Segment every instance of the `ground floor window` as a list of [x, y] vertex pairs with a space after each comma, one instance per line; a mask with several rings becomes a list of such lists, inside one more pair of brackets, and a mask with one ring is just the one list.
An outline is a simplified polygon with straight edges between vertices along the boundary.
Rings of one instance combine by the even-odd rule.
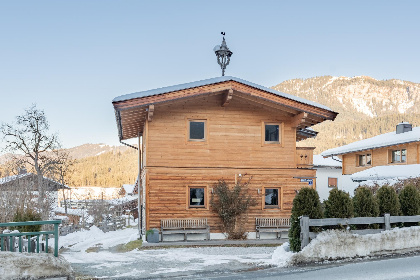
[[189, 198], [188, 199], [190, 208], [205, 208], [206, 206], [206, 187], [194, 186], [189, 186], [188, 189], [188, 194]]
[[264, 205], [265, 208], [279, 208], [280, 194], [280, 189], [278, 188], [265, 188], [265, 192]]
[[328, 177], [328, 187], [333, 188], [337, 188], [338, 184], [338, 178]]

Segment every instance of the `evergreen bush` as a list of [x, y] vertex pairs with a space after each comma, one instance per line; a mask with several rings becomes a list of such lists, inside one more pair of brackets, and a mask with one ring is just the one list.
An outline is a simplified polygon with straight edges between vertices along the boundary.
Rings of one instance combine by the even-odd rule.
[[[13, 221], [16, 222], [39, 221], [43, 220], [42, 219], [42, 215], [34, 210], [32, 209], [18, 209], [14, 217]], [[38, 232], [42, 229], [41, 228], [42, 225], [33, 225], [29, 226], [18, 226], [10, 228], [13, 230], [19, 230], [19, 232]]]
[[290, 249], [295, 252], [299, 251], [301, 250], [300, 231], [300, 222], [299, 217], [303, 215], [308, 216], [312, 219], [317, 219], [322, 218], [322, 212], [320, 200], [317, 191], [311, 188], [304, 187], [300, 190], [293, 200], [293, 204], [290, 222], [291, 222], [291, 227], [289, 231], [289, 237]]
[[355, 190], [355, 195], [353, 198], [354, 211], [354, 215], [357, 217], [377, 217], [379, 214], [379, 209], [378, 204], [370, 189], [366, 187], [360, 187]]
[[[377, 201], [373, 194], [372, 189], [365, 187], [358, 187], [355, 192], [355, 196], [353, 197], [354, 213], [355, 217], [377, 217], [379, 214], [379, 209]], [[377, 224], [375, 225], [360, 225], [354, 227], [358, 229], [379, 228]]]
[[420, 196], [419, 192], [416, 187], [410, 184], [405, 186], [404, 187], [401, 191], [399, 195], [399, 199], [401, 207], [401, 211], [403, 216], [410, 216], [419, 215], [420, 213]]
[[351, 198], [349, 194], [341, 190], [334, 189], [330, 191], [328, 199], [325, 202], [325, 210], [324, 215], [328, 218], [348, 218], [353, 217], [354, 211], [353, 203]]
[[378, 203], [379, 211], [379, 216], [383, 216], [386, 212], [393, 216], [398, 216], [400, 213], [400, 203], [398, 197], [394, 188], [390, 186], [386, 185], [381, 186], [376, 193], [376, 198]]

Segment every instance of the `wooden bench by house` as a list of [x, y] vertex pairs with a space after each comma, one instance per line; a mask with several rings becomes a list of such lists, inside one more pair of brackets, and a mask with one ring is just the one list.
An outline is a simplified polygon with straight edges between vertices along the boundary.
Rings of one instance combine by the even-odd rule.
[[290, 219], [288, 218], [258, 218], [257, 216], [256, 221], [256, 238], [260, 240], [260, 234], [261, 232], [265, 232], [276, 233], [276, 235], [277, 239], [281, 238], [281, 233], [284, 232], [288, 232], [290, 228]]
[[203, 218], [201, 219], [167, 219], [161, 220], [161, 237], [162, 235], [161, 241], [164, 242], [164, 235], [173, 234], [184, 234], [184, 241], [187, 241], [187, 234], [206, 234], [206, 239], [210, 241], [210, 227], [207, 223], [207, 218]]

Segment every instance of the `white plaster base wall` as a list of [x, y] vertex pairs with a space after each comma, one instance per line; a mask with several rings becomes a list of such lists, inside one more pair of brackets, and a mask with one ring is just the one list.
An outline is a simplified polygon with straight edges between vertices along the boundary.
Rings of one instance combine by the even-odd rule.
[[321, 202], [327, 199], [329, 195], [329, 191], [333, 189], [333, 188], [328, 187], [328, 177], [338, 178], [337, 182], [338, 186], [338, 189], [347, 192], [352, 196], [354, 195], [354, 191], [358, 184], [352, 181], [350, 177], [352, 175], [342, 175], [342, 169], [333, 168], [329, 167], [320, 167], [316, 169], [316, 188], [320, 197]]

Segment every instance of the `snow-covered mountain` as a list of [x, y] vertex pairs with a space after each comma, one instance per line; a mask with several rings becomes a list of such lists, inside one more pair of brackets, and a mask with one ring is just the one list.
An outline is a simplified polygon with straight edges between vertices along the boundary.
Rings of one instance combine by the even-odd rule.
[[416, 126], [420, 126], [420, 84], [396, 79], [386, 80], [381, 81], [367, 76], [345, 77], [322, 76], [312, 78], [287, 80], [271, 88], [308, 99], [327, 106], [340, 113], [334, 122], [328, 121], [314, 127], [319, 133], [316, 139], [310, 139], [299, 143], [299, 145], [316, 147], [315, 154], [328, 149], [395, 130], [396, 123], [407, 121]]
[[295, 95], [324, 104], [341, 113], [341, 117], [355, 118], [362, 119], [366, 117], [371, 118], [397, 114], [416, 114], [420, 113], [420, 106], [414, 106], [420, 104], [420, 84], [396, 79], [386, 80], [377, 80], [373, 78], [365, 76], [350, 77], [341, 77], [324, 76], [312, 78], [287, 80], [273, 87], [274, 89]]

